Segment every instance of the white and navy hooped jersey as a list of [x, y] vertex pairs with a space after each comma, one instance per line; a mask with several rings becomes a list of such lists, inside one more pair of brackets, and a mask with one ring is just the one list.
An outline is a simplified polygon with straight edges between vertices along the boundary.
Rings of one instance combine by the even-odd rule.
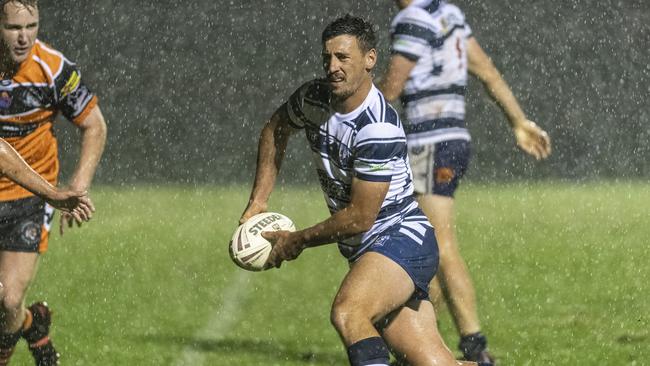
[[470, 136], [465, 126], [465, 93], [467, 82], [467, 64], [466, 41], [471, 35], [471, 29], [465, 21], [465, 16], [457, 6], [438, 0], [416, 0], [410, 5], [399, 12], [394, 19], [391, 26], [392, 51], [416, 62], [405, 85], [401, 99], [408, 120], [405, 127], [410, 147], [457, 139], [470, 140]]
[[375, 223], [369, 231], [339, 242], [339, 248], [344, 256], [352, 260], [371, 244], [381, 234], [390, 229], [398, 228], [407, 217], [409, 222], [416, 211], [426, 223], [413, 198], [413, 189], [412, 176], [408, 161], [406, 139], [398, 114], [387, 102], [379, 90], [373, 85], [369, 94], [361, 105], [352, 112], [345, 114], [337, 113], [330, 108], [330, 93], [328, 85], [323, 81], [317, 79], [304, 84], [290, 97], [286, 104], [291, 126], [304, 130], [313, 154], [319, 180], [329, 209], [332, 214], [344, 208], [350, 203], [352, 177], [367, 181], [390, 182], [390, 186]]

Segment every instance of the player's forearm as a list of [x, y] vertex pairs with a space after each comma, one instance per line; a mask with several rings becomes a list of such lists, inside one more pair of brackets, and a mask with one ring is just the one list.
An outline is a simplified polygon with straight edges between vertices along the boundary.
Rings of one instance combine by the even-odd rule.
[[507, 117], [511, 127], [513, 128], [526, 121], [526, 116], [508, 85], [498, 72], [496, 71], [483, 81], [483, 82], [487, 90], [491, 96], [499, 105]]
[[88, 118], [99, 118], [86, 126], [82, 128], [81, 137], [81, 148], [79, 161], [70, 182], [70, 186], [78, 190], [85, 191], [90, 187], [98, 165], [104, 150], [106, 139], [107, 129], [101, 114], [98, 116], [93, 116]]
[[334, 214], [324, 221], [306, 229], [298, 231], [292, 234], [298, 236], [304, 247], [313, 247], [336, 242], [346, 239], [369, 230], [372, 226], [376, 218], [369, 215], [353, 207], [349, 206]]
[[255, 179], [253, 188], [250, 198], [250, 202], [267, 203], [272, 191], [284, 157], [288, 141], [288, 137], [283, 134], [277, 122], [272, 120], [266, 124], [261, 133], [258, 148], [257, 165]]
[[52, 197], [57, 192], [54, 187], [31, 168], [10, 145], [3, 140], [0, 140], [0, 175], [6, 176], [11, 180], [33, 193], [41, 197], [48, 198]]
[[513, 128], [526, 122], [526, 117], [524, 113], [509, 87], [491, 60], [478, 43], [475, 38], [472, 37], [467, 40], [467, 46], [468, 68], [469, 72], [479, 78], [492, 98], [498, 103], [506, 115], [510, 124]]

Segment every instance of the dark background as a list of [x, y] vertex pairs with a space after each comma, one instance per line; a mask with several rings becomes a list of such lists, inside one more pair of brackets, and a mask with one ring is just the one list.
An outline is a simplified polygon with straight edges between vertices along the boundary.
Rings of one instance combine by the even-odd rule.
[[[258, 134], [265, 119], [305, 80], [321, 75], [320, 32], [329, 21], [348, 12], [366, 17], [378, 26], [380, 60], [377, 75], [383, 73], [389, 53], [388, 27], [397, 10], [392, 1], [208, 1], [40, 1], [41, 38], [78, 63], [85, 81], [100, 97], [100, 104], [109, 125], [108, 144], [96, 181], [103, 184], [162, 183], [249, 183], [253, 177]], [[548, 131], [553, 141], [553, 156], [539, 164], [518, 151], [504, 116], [475, 79], [470, 80], [467, 123], [475, 141], [470, 181], [552, 178], [575, 181], [605, 178], [638, 179], [650, 178], [650, 106], [650, 4], [644, 0], [600, 1], [464, 0], [456, 2], [465, 12], [475, 35], [513, 90], [529, 117]], [[291, 182], [315, 182], [303, 137], [292, 140], [281, 179]], [[65, 121], [56, 124], [61, 144], [64, 177], [73, 169], [78, 149], [78, 133]]]

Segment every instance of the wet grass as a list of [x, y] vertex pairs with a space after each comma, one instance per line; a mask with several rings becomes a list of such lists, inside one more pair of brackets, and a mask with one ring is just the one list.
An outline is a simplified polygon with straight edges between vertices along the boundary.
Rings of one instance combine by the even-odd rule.
[[[98, 209], [95, 220], [82, 229], [69, 230], [62, 239], [55, 233], [29, 297], [48, 300], [56, 312], [53, 336], [66, 365], [346, 365], [345, 353], [328, 319], [330, 302], [347, 266], [333, 246], [307, 250], [300, 259], [277, 270], [260, 273], [244, 273], [231, 263], [225, 248], [247, 197], [247, 188], [144, 187], [123, 189], [105, 187], [93, 192]], [[458, 228], [462, 251], [467, 260], [477, 288], [481, 317], [491, 348], [503, 365], [571, 365], [575, 364], [642, 365], [650, 358], [650, 213], [650, 185], [642, 183], [596, 183], [577, 185], [562, 183], [467, 185], [458, 194]], [[318, 188], [286, 188], [275, 193], [270, 207], [293, 218], [300, 228], [327, 216]], [[458, 341], [448, 316], [443, 311], [440, 326], [452, 350]], [[27, 349], [22, 345], [15, 355], [15, 365], [29, 364]]]

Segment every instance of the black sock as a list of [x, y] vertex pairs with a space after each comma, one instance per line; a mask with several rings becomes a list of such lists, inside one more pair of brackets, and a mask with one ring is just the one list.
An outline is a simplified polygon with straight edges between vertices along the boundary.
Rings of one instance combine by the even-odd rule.
[[32, 324], [28, 329], [24, 329], [22, 333], [22, 336], [30, 345], [38, 341], [48, 334], [43, 334], [42, 330], [33, 323]]
[[476, 359], [479, 354], [484, 351], [487, 347], [487, 338], [480, 332], [460, 337], [459, 348], [463, 354], [465, 359]]
[[390, 357], [388, 348], [381, 337], [370, 337], [357, 342], [348, 347], [348, 355], [351, 366], [380, 365], [388, 365]]
[[21, 331], [17, 331], [19, 332], [11, 333], [6, 333], [0, 332], [0, 349], [12, 349], [16, 345], [19, 340], [21, 336]]

